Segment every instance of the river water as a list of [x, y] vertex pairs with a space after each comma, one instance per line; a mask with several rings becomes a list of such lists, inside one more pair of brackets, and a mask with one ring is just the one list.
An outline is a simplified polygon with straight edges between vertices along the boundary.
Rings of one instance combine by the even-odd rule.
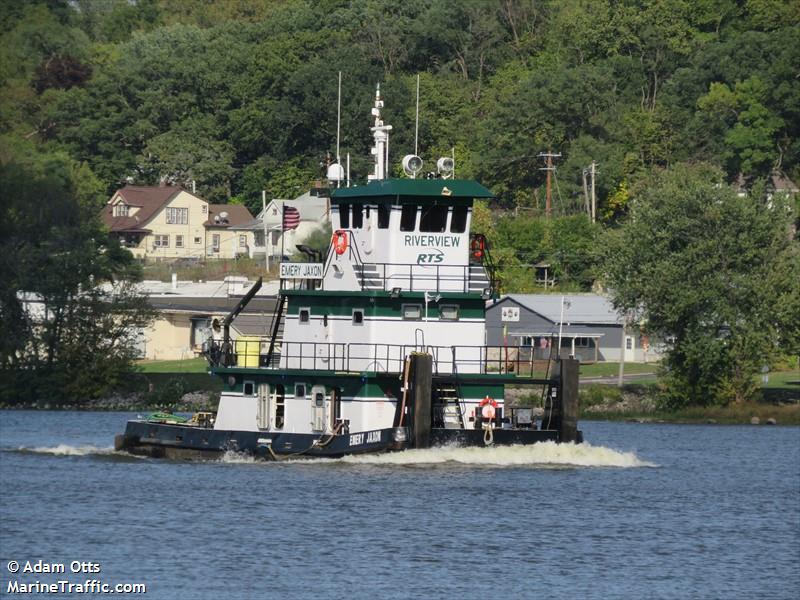
[[[214, 462], [193, 463], [134, 458], [112, 452], [113, 437], [131, 415], [119, 413], [0, 411], [0, 597], [14, 597], [13, 585], [67, 581], [77, 585], [92, 580], [108, 584], [145, 583], [148, 598], [190, 599], [263, 598], [792, 598], [800, 598], [800, 427], [689, 426], [583, 422], [586, 444], [480, 449], [445, 448], [339, 460], [264, 463], [233, 455]], [[65, 574], [21, 572], [38, 561], [65, 567]], [[18, 574], [8, 573], [9, 560], [20, 564]], [[93, 596], [60, 592], [46, 597]]]

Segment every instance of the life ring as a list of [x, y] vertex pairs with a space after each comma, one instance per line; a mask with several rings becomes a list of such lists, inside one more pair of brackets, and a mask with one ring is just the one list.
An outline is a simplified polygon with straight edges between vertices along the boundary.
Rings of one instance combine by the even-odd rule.
[[486, 241], [484, 236], [480, 234], [475, 234], [472, 238], [470, 244], [470, 251], [473, 259], [478, 262], [482, 262], [484, 255], [486, 247]]
[[342, 230], [338, 230], [334, 232], [332, 241], [334, 249], [337, 255], [341, 255], [345, 253], [348, 247], [348, 241], [346, 232]]
[[480, 411], [483, 418], [490, 421], [494, 420], [496, 415], [496, 410], [499, 404], [492, 398], [487, 396], [480, 402], [479, 407]]

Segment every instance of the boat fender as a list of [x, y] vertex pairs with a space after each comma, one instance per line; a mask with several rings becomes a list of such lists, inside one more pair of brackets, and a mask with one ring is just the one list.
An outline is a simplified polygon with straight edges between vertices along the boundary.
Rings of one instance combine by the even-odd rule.
[[347, 232], [342, 230], [338, 230], [334, 232], [332, 241], [334, 249], [337, 255], [341, 255], [345, 253], [348, 247], [348, 243]]

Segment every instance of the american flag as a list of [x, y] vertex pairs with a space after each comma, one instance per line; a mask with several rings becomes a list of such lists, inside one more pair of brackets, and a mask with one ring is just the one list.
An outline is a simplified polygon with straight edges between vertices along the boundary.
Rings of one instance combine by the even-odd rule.
[[293, 207], [283, 205], [283, 218], [282, 227], [284, 231], [296, 229], [299, 225], [300, 221], [300, 214], [298, 209]]

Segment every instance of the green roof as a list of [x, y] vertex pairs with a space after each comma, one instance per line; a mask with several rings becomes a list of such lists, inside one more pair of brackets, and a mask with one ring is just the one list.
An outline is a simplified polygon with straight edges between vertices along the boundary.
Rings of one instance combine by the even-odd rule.
[[365, 185], [334, 189], [331, 196], [334, 201], [348, 199], [384, 197], [397, 197], [401, 196], [414, 197], [449, 198], [491, 198], [495, 196], [486, 187], [473, 180], [417, 179], [387, 179], [378, 181], [371, 181]]

